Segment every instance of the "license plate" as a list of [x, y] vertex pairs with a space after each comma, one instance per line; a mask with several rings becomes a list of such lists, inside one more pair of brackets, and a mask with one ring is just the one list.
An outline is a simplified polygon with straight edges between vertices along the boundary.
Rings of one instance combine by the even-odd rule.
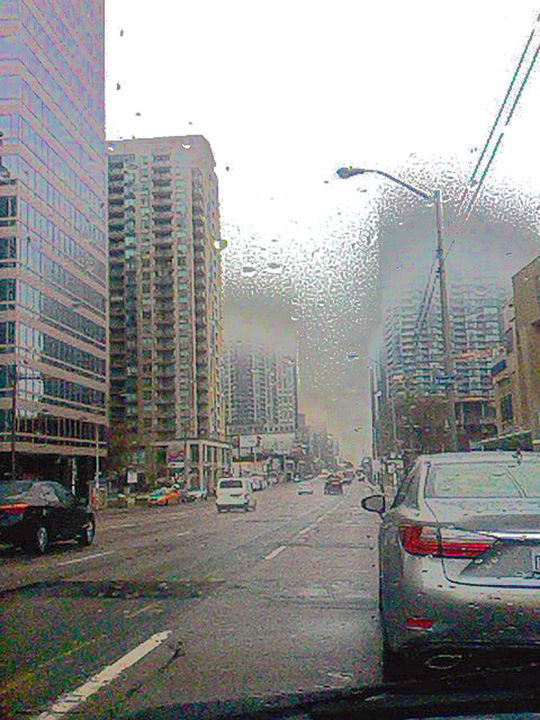
[[533, 550], [532, 553], [532, 571], [535, 573], [539, 573], [540, 575], [540, 550]]

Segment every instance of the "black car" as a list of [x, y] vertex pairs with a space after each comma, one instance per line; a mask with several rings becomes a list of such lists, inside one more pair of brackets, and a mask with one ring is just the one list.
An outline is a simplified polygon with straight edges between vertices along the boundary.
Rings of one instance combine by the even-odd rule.
[[324, 494], [343, 494], [343, 485], [341, 479], [335, 476], [328, 478], [325, 483]]
[[59, 540], [75, 540], [82, 546], [91, 545], [95, 534], [95, 515], [86, 503], [77, 501], [70, 491], [57, 482], [49, 481], [31, 481], [0, 481], [0, 542], [21, 546], [26, 550], [42, 554], [46, 551], [50, 543]]

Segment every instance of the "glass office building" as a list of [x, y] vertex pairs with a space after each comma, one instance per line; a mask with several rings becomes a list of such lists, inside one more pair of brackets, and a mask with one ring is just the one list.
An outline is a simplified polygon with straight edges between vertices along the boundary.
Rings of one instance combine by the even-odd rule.
[[105, 434], [107, 422], [108, 292], [106, 213], [106, 153], [104, 127], [104, 0], [1, 0], [0, 5], [0, 453], [1, 472], [5, 475], [51, 477], [79, 484], [81, 493], [94, 474], [99, 454], [105, 454]]

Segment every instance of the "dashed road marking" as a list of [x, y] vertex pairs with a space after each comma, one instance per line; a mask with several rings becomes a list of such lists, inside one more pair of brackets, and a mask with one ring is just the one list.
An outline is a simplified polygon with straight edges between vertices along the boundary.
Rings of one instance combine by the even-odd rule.
[[176, 536], [178, 537], [191, 535], [192, 533], [192, 531], [182, 531], [184, 532], [177, 533]]
[[92, 677], [88, 681], [71, 692], [64, 695], [54, 702], [51, 708], [37, 716], [35, 716], [36, 720], [57, 720], [70, 713], [90, 697], [112, 682], [123, 672], [135, 664], [165, 641], [172, 631], [165, 631], [153, 635], [138, 646]]
[[161, 606], [158, 601], [157, 603], [152, 603], [145, 606], [135, 611], [124, 611], [125, 617], [129, 619], [133, 618], [139, 615], [154, 609]]
[[108, 556], [115, 553], [113, 551], [104, 551], [106, 552], [97, 553], [79, 558], [75, 558], [70, 560], [59, 562], [57, 566], [62, 566], [80, 563], [83, 562], [101, 557]]
[[135, 523], [122, 523], [124, 524], [112, 525], [108, 527], [104, 527], [100, 530], [103, 532], [109, 530], [113, 530], [127, 528], [132, 528], [137, 526], [137, 524]]
[[274, 558], [286, 549], [286, 545], [282, 545], [275, 549], [266, 556], [265, 556], [264, 560], [270, 560]]

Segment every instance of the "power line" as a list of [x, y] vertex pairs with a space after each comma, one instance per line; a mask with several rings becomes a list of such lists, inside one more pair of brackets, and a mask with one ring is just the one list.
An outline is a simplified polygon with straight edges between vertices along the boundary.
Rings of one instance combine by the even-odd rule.
[[[533, 28], [527, 40], [494, 122], [491, 128], [479, 158], [471, 175], [459, 205], [456, 219], [447, 232], [449, 236], [452, 232], [454, 236], [446, 251], [445, 256], [446, 258], [456, 242], [458, 235], [463, 229], [470, 216], [488, 173], [499, 150], [504, 137], [505, 129], [509, 126], [524, 89], [530, 77], [540, 52], [540, 44], [537, 45], [521, 82], [508, 111], [505, 115], [516, 81], [521, 72], [540, 21], [540, 14], [538, 14]], [[489, 152], [497, 127], [504, 121], [504, 127], [499, 134], [492, 150]], [[476, 179], [485, 157], [488, 157], [487, 162], [478, 180]]]

